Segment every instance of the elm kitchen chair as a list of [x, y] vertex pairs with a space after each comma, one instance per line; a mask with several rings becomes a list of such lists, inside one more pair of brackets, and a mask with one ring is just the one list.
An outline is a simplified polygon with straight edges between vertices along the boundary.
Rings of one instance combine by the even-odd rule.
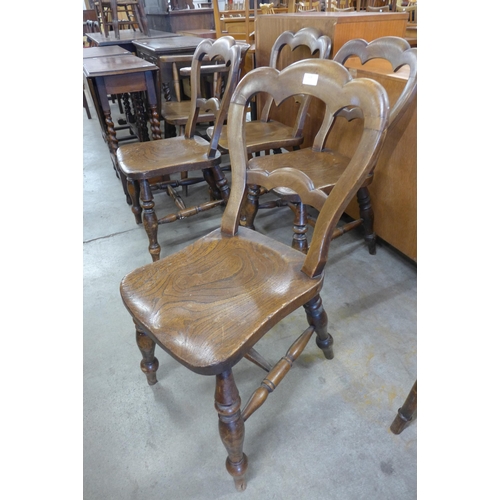
[[[377, 160], [388, 124], [389, 103], [386, 91], [379, 83], [369, 79], [353, 79], [345, 67], [331, 60], [310, 59], [297, 62], [280, 71], [267, 67], [257, 68], [244, 76], [234, 92], [228, 114], [229, 147], [232, 170], [231, 193], [219, 228], [174, 254], [135, 270], [123, 278], [120, 289], [123, 301], [135, 324], [137, 345], [142, 354], [141, 368], [151, 386], [157, 383], [158, 360], [153, 353], [157, 344], [187, 368], [198, 374], [215, 376], [215, 407], [218, 414], [220, 437], [228, 453], [226, 467], [238, 490], [245, 490], [248, 459], [243, 450], [245, 422], [261, 406], [287, 373], [314, 332], [317, 344], [327, 359], [333, 359], [333, 340], [327, 329], [328, 321], [320, 296], [331, 236], [338, 221], [350, 199], [361, 186]], [[244, 124], [250, 99], [259, 92], [270, 93], [278, 104], [291, 95], [312, 95], [326, 103], [324, 122], [315, 140], [315, 153], [331, 164], [334, 159], [323, 147], [330, 126], [337, 112], [354, 107], [364, 116], [364, 127], [358, 146], [347, 167], [328, 195], [291, 162], [286, 167], [270, 172], [249, 165]], [[240, 226], [240, 213], [246, 198], [246, 183], [258, 184], [270, 190], [276, 187], [288, 186], [300, 195], [304, 201], [320, 211], [307, 255], [256, 231]], [[273, 367], [253, 346], [275, 325], [301, 306], [305, 309], [308, 326], [278, 362]], [[243, 409], [232, 369], [244, 357], [268, 372]]]
[[[343, 65], [349, 58], [358, 57], [363, 64], [374, 59], [384, 59], [390, 62], [394, 72], [407, 64], [409, 68], [409, 76], [403, 90], [391, 107], [389, 126], [394, 126], [402, 115], [416, 93], [417, 81], [417, 48], [411, 48], [408, 42], [402, 38], [389, 36], [379, 38], [369, 43], [361, 39], [353, 39], [347, 42], [335, 55], [333, 59]], [[328, 193], [333, 187], [350, 161], [349, 157], [336, 151], [328, 151], [335, 158], [325, 163], [322, 156], [316, 154], [316, 145], [282, 154], [254, 158], [253, 162], [258, 168], [270, 171], [282, 168], [290, 163], [303, 166], [301, 168], [310, 178], [316, 187]], [[248, 186], [249, 195], [242, 224], [254, 229], [254, 221], [259, 208], [272, 208], [285, 205], [289, 206], [295, 213], [293, 231], [292, 246], [306, 253], [308, 249], [307, 232], [307, 224], [314, 225], [314, 218], [308, 214], [306, 205], [298, 194], [288, 189], [276, 189], [272, 191], [280, 197], [276, 202], [259, 203], [259, 198], [263, 191], [260, 186]], [[374, 217], [368, 187], [372, 181], [375, 164], [356, 194], [361, 217], [338, 228], [333, 235], [334, 239], [359, 226], [363, 226], [365, 241], [371, 254], [376, 254], [376, 235], [374, 231]], [[355, 109], [351, 111], [345, 110], [338, 115], [350, 120], [361, 118]], [[287, 157], [293, 154], [297, 159]]]
[[[159, 225], [173, 222], [219, 206], [226, 203], [229, 195], [229, 185], [220, 167], [221, 155], [217, 147], [220, 130], [226, 117], [231, 94], [237, 84], [241, 54], [241, 46], [231, 37], [223, 37], [216, 40], [204, 39], [198, 46], [193, 56], [191, 78], [192, 95], [197, 97], [191, 99], [191, 109], [184, 135], [175, 137], [125, 145], [118, 148], [117, 155], [119, 168], [131, 186], [132, 208], [137, 223], [143, 222], [149, 241], [149, 251], [153, 261], [159, 260], [161, 250], [157, 236]], [[212, 97], [208, 101], [201, 97], [200, 84], [202, 61], [205, 56], [214, 61], [223, 62], [227, 69], [227, 81], [224, 95], [221, 100]], [[210, 200], [193, 207], [187, 207], [175, 187], [194, 184], [206, 181], [209, 187]], [[215, 133], [210, 142], [195, 134], [196, 122], [200, 109], [210, 105], [216, 116]], [[156, 213], [153, 195], [157, 191], [167, 191], [174, 201], [179, 210], [159, 218]], [[194, 170], [202, 171], [203, 177], [182, 178], [182, 174]], [[174, 174], [179, 174], [181, 179], [171, 179]]]

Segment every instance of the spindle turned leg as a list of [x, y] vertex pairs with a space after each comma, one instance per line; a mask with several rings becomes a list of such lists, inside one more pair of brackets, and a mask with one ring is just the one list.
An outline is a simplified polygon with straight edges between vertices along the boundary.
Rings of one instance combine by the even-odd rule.
[[148, 180], [140, 180], [140, 195], [143, 211], [143, 224], [149, 239], [149, 251], [152, 258], [153, 262], [159, 260], [161, 248], [157, 241], [158, 225], [158, 221], [156, 213], [154, 209], [155, 204], [154, 203], [150, 185]]
[[292, 248], [300, 251], [306, 255], [308, 251], [307, 230], [307, 211], [305, 205], [300, 202], [295, 204], [296, 207], [294, 220], [293, 225], [293, 231]]
[[376, 235], [373, 228], [374, 226], [374, 213], [371, 204], [370, 194], [367, 187], [361, 187], [356, 194], [360, 212], [360, 216], [363, 221], [364, 239], [368, 246], [369, 252], [372, 255], [376, 254]]
[[304, 305], [309, 325], [314, 326], [317, 335], [316, 339], [316, 343], [323, 352], [326, 359], [333, 359], [334, 355], [333, 350], [333, 337], [327, 332], [328, 322], [327, 315], [323, 307], [320, 295], [317, 296]]
[[231, 369], [220, 374], [216, 375], [215, 406], [218, 413], [219, 421], [219, 431], [221, 439], [228, 453], [226, 464], [226, 469], [233, 478], [237, 490], [242, 491], [246, 489], [246, 482], [245, 475], [248, 465], [248, 458], [243, 452], [244, 430], [244, 424], [240, 409], [241, 401]]
[[142, 372], [146, 375], [149, 386], [157, 383], [156, 373], [159, 365], [158, 359], [154, 355], [156, 344], [149, 336], [139, 330], [138, 326], [136, 324], [136, 341], [143, 358], [141, 361], [140, 365]]
[[131, 209], [134, 215], [137, 224], [142, 224], [142, 208], [140, 204], [140, 197], [139, 195], [140, 191], [139, 182], [128, 179], [127, 185], [129, 194], [131, 199]]
[[248, 193], [244, 207], [243, 215], [241, 218], [240, 223], [241, 225], [250, 229], [255, 230], [254, 221], [257, 214], [258, 209], [259, 205], [259, 198], [260, 190], [259, 186], [255, 185], [248, 185]]
[[417, 382], [416, 380], [402, 407], [398, 409], [398, 413], [395, 418], [390, 427], [390, 430], [395, 434], [400, 434], [407, 426], [413, 420], [417, 407]]

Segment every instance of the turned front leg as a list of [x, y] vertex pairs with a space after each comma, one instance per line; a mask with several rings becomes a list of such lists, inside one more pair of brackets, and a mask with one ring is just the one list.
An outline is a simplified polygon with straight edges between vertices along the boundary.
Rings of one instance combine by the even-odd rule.
[[244, 424], [240, 409], [241, 401], [231, 369], [220, 374], [216, 375], [215, 405], [219, 418], [219, 431], [221, 439], [228, 453], [226, 464], [226, 469], [233, 478], [237, 490], [242, 491], [246, 488], [246, 482], [245, 475], [248, 465], [248, 461], [247, 457], [243, 452], [244, 430]]
[[153, 262], [159, 260], [161, 248], [157, 240], [158, 226], [158, 222], [155, 210], [154, 209], [155, 204], [154, 203], [153, 198], [148, 180], [140, 180], [140, 195], [143, 211], [143, 222], [149, 241], [149, 251], [152, 258]]
[[306, 255], [308, 251], [307, 230], [307, 212], [306, 208], [302, 202], [299, 202], [294, 205], [296, 205], [295, 216], [293, 226], [293, 231], [292, 248], [300, 251]]
[[323, 307], [321, 298], [318, 294], [316, 297], [304, 305], [309, 325], [314, 326], [317, 336], [316, 343], [323, 352], [326, 359], [333, 359], [334, 355], [333, 350], [333, 338], [328, 332], [327, 328], [328, 326], [328, 320], [327, 315]]
[[156, 344], [153, 340], [139, 329], [136, 324], [136, 341], [143, 358], [140, 364], [141, 369], [146, 376], [149, 385], [153, 385], [157, 383], [156, 372], [160, 363], [154, 355]]

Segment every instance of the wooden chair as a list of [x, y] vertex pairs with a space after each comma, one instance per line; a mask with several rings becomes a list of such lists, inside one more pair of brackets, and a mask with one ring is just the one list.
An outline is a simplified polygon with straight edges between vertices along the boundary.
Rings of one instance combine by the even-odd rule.
[[148, 24], [142, 0], [111, 0], [107, 1], [101, 0], [95, 3], [95, 8], [102, 30], [107, 38], [109, 35], [109, 29], [112, 28], [116, 39], [120, 39], [120, 35], [119, 31], [124, 28], [135, 30], [136, 26], [142, 33], [149, 35], [149, 31]]
[[[181, 136], [121, 146], [117, 151], [118, 167], [127, 179], [132, 200], [132, 210], [138, 223], [143, 222], [149, 239], [149, 251], [154, 262], [160, 257], [160, 246], [157, 240], [158, 225], [173, 222], [226, 203], [229, 193], [229, 186], [220, 168], [221, 156], [217, 146], [221, 128], [226, 116], [231, 94], [237, 84], [241, 54], [241, 48], [232, 37], [223, 37], [217, 40], [205, 39], [198, 46], [193, 56], [191, 82], [192, 95], [197, 97], [191, 100], [191, 111], [185, 129], [185, 134]], [[221, 60], [228, 68], [226, 91], [221, 101], [215, 98], [207, 100], [201, 97], [200, 85], [201, 63], [205, 55], [211, 60]], [[206, 181], [209, 186], [211, 200], [198, 206], [187, 208], [179, 194], [173, 188], [193, 184]], [[194, 134], [199, 111], [209, 103], [216, 115], [215, 132], [210, 142]], [[173, 199], [180, 211], [158, 218], [154, 209], [153, 191], [166, 190]], [[170, 175], [202, 169], [203, 177], [175, 180], [171, 180]], [[164, 178], [159, 182], [154, 182], [160, 177]], [[140, 191], [140, 203], [137, 195]]]
[[[411, 47], [404, 39], [397, 37], [382, 37], [369, 43], [361, 39], [349, 40], [336, 54], [333, 59], [343, 65], [350, 57], [359, 57], [362, 64], [376, 58], [385, 59], [390, 62], [394, 71], [407, 64], [410, 69], [410, 74], [404, 89], [396, 102], [392, 104], [389, 123], [392, 127], [405, 110], [416, 92], [417, 78], [417, 49]], [[348, 163], [349, 158], [337, 152], [330, 152], [335, 158], [335, 168], [326, 168], [321, 157], [316, 157], [316, 145], [311, 147], [278, 155], [254, 159], [257, 165], [270, 171], [280, 168], [292, 160], [298, 165], [303, 165], [303, 170], [312, 180], [315, 186], [328, 193], [332, 188]], [[306, 206], [296, 193], [280, 189], [274, 190], [281, 200], [264, 204], [258, 203], [262, 191], [259, 186], [249, 186], [249, 197], [242, 224], [254, 229], [254, 221], [258, 209], [287, 205], [295, 212], [292, 247], [304, 252], [308, 251], [307, 232], [307, 224], [314, 225], [314, 219], [308, 215]], [[370, 254], [376, 254], [376, 235], [373, 228], [374, 215], [372, 210], [368, 188], [373, 178], [373, 168], [356, 194], [360, 212], [360, 218], [339, 228], [331, 237], [335, 238], [363, 224], [364, 236]], [[351, 120], [360, 117], [358, 113], [344, 111], [338, 115]], [[297, 156], [296, 160], [288, 159], [289, 155]]]
[[[328, 319], [320, 297], [331, 234], [350, 198], [361, 185], [376, 159], [387, 126], [389, 105], [386, 92], [380, 84], [369, 79], [354, 80], [343, 66], [331, 60], [308, 59], [290, 66], [281, 72], [269, 67], [258, 68], [243, 77], [233, 96], [228, 116], [232, 182], [231, 194], [219, 228], [177, 253], [133, 271], [122, 279], [120, 290], [124, 305], [131, 315], [136, 329], [136, 338], [142, 357], [140, 365], [150, 385], [157, 384], [158, 359], [153, 355], [157, 344], [183, 365], [198, 374], [215, 376], [215, 407], [218, 414], [220, 437], [228, 453], [226, 467], [238, 490], [245, 490], [248, 460], [243, 451], [245, 421], [261, 406], [282, 380], [306, 345], [312, 334], [316, 332], [316, 342], [327, 359], [333, 359], [333, 340], [328, 331]], [[292, 163], [272, 173], [248, 165], [244, 123], [248, 103], [255, 92], [270, 92], [278, 103], [291, 95], [309, 94], [326, 101], [328, 108], [323, 126], [316, 139], [317, 150], [331, 166], [331, 155], [322, 151], [326, 128], [340, 109], [360, 107], [365, 118], [365, 127], [352, 161], [329, 195], [314, 187], [312, 181]], [[321, 211], [314, 233], [309, 253], [305, 255], [267, 236], [239, 226], [239, 214], [244, 202], [247, 183], [257, 183], [268, 187], [289, 186]], [[271, 328], [301, 306], [305, 309], [308, 326], [274, 367], [253, 347]], [[268, 372], [243, 409], [233, 374], [233, 366], [245, 357]], [[310, 78], [317, 79], [314, 85], [306, 83]]]
[[354, 6], [351, 6], [351, 0], [328, 0], [325, 7], [325, 11], [330, 12], [351, 12], [355, 10]]
[[[295, 125], [292, 127], [270, 119], [269, 115], [273, 102], [272, 97], [266, 97], [259, 119], [245, 123], [245, 131], [248, 154], [269, 150], [279, 150], [283, 148], [291, 148], [298, 147], [303, 141], [303, 127], [310, 102], [310, 97], [306, 96], [296, 98], [302, 102], [297, 114]], [[314, 28], [302, 28], [294, 34], [290, 31], [283, 32], [276, 40], [271, 50], [269, 66], [277, 69], [279, 57], [283, 50], [287, 46], [292, 50], [302, 47], [308, 48], [311, 56], [317, 52], [320, 59], [328, 58], [331, 51], [331, 39], [326, 36], [322, 36], [319, 31]], [[227, 127], [223, 126], [219, 142], [219, 147], [222, 152], [228, 152], [228, 134]], [[209, 127], [206, 131], [210, 138], [213, 134], [213, 129]]]
[[273, 3], [260, 3], [259, 6], [262, 11], [262, 14], [265, 15], [271, 14], [275, 14], [274, 5]]
[[297, 7], [297, 11], [300, 12], [317, 12], [321, 11], [321, 5], [320, 1], [316, 1], [312, 2], [311, 1], [309, 2], [298, 2]]
[[396, 4], [395, 9], [396, 12], [408, 12], [409, 16], [408, 22], [416, 24], [417, 22], [417, 4], [416, 0], [412, 1], [407, 1], [403, 6], [403, 0], [396, 0]]
[[416, 380], [406, 399], [402, 407], [398, 409], [398, 412], [395, 418], [390, 427], [390, 430], [396, 435], [401, 433], [410, 423], [416, 417], [417, 405], [417, 382]]
[[[181, 76], [189, 76], [191, 72], [190, 67], [186, 68], [180, 68], [179, 65], [189, 63], [190, 65], [193, 56], [189, 55], [173, 55], [171, 56], [162, 56], [162, 62], [172, 63], [173, 76], [176, 101], [165, 101], [162, 105], [161, 114], [166, 123], [173, 125], [179, 128], [179, 135], [184, 134], [184, 129], [188, 121], [191, 108], [191, 99], [183, 99], [183, 94], [180, 87], [180, 80]], [[226, 87], [224, 75], [228, 75], [228, 68], [221, 64], [211, 64], [209, 60], [205, 58], [200, 69], [200, 74], [210, 78], [203, 83], [208, 83], [205, 87], [211, 87], [205, 90], [206, 94], [211, 94], [207, 97], [215, 97], [220, 100]], [[209, 100], [207, 106], [201, 108], [196, 119], [196, 123], [205, 123], [214, 122], [216, 118], [216, 114]], [[238, 42], [241, 49], [241, 61], [243, 62], [250, 45], [243, 42]], [[200, 81], [200, 90], [202, 85]]]

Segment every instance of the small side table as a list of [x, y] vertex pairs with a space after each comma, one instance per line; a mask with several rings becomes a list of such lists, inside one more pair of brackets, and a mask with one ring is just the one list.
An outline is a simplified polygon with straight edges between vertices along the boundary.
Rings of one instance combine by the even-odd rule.
[[[149, 118], [153, 141], [161, 138], [155, 83], [157, 76], [157, 66], [133, 55], [124, 55], [89, 58], [84, 59], [83, 66], [83, 73], [91, 93], [95, 107], [99, 116], [103, 136], [108, 145], [114, 169], [121, 181], [127, 201], [130, 205], [136, 193], [129, 193], [126, 179], [118, 168], [116, 152], [118, 148], [118, 141], [115, 126], [112, 119], [108, 96], [114, 94], [122, 94], [124, 99], [124, 106], [127, 125], [133, 129], [140, 141], [149, 141], [147, 122], [147, 115], [143, 96], [147, 97], [149, 104]], [[129, 99], [129, 94], [132, 98], [133, 112]]]

